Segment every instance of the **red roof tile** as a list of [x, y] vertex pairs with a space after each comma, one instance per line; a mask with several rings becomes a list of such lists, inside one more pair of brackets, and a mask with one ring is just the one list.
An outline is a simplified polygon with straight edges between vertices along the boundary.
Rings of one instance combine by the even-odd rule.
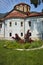
[[6, 19], [16, 17], [25, 18], [27, 15], [15, 10], [11, 12], [4, 18]]
[[43, 16], [43, 15], [42, 11], [41, 13], [31, 13], [27, 15], [30, 17], [41, 16]]
[[31, 12], [25, 13], [15, 10], [11, 11], [5, 18], [5, 19], [12, 18], [19, 18], [17, 17], [21, 18], [32, 17], [39, 16], [43, 16], [43, 15], [42, 11], [41, 13], [33, 13]]

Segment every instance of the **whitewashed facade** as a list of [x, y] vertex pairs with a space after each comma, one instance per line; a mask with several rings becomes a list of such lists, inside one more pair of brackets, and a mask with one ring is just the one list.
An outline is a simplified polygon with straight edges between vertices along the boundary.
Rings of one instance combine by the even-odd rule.
[[[16, 32], [21, 38], [21, 32], [23, 32], [23, 37], [24, 35], [24, 19], [7, 19], [9, 20], [5, 20], [5, 25], [6, 23], [5, 30], [5, 37], [10, 37], [8, 38], [12, 37], [15, 37]], [[21, 22], [23, 22], [23, 27], [21, 27]], [[10, 27], [10, 23], [11, 21], [11, 25]], [[11, 37], [10, 35], [11, 32]]]
[[[25, 28], [25, 32], [26, 32], [28, 28], [30, 29], [31, 33], [31, 38], [33, 39], [37, 39], [35, 40], [39, 39], [43, 39], [43, 16], [42, 18], [38, 17], [32, 17], [27, 19], [26, 18]], [[28, 27], [27, 28], [26, 23], [28, 23], [28, 21], [31, 21], [31, 25], [32, 26]], [[27, 26], [28, 25], [30, 24], [27, 24]]]
[[[8, 19], [4, 21], [6, 22], [2, 22], [2, 28], [0, 28], [0, 37], [4, 37], [8, 39], [13, 38], [11, 37], [15, 37], [16, 32], [19, 36], [20, 37], [23, 39], [24, 39], [24, 36], [27, 32], [27, 30], [30, 30], [31, 34], [31, 38], [34, 39], [41, 39], [39, 38], [43, 39], [43, 18], [37, 17], [39, 18], [33, 17], [29, 18], [23, 19], [18, 18], [20, 19], [15, 18], [13, 19]], [[31, 26], [29, 26], [29, 21], [31, 21]], [[23, 22], [22, 26], [21, 27], [21, 22]], [[10, 27], [10, 23], [11, 21], [11, 25]]]

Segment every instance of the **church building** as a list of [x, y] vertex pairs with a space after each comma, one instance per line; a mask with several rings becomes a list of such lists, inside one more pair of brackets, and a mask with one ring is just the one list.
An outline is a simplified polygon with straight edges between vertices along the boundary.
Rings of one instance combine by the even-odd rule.
[[43, 13], [41, 12], [33, 12], [35, 11], [31, 12], [30, 11], [31, 7], [29, 7], [31, 6], [25, 3], [20, 3], [16, 5], [15, 5], [13, 9], [14, 10], [12, 10], [1, 20], [0, 18], [0, 38], [11, 39], [13, 38], [11, 37], [15, 37], [15, 34], [18, 34], [21, 39], [24, 39], [24, 37], [28, 30], [30, 30], [31, 36], [30, 35], [31, 39], [35, 40], [42, 39], [43, 39]]

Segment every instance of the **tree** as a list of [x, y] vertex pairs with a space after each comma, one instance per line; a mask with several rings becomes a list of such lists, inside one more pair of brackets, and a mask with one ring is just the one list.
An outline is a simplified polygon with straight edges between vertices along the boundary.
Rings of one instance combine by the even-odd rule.
[[43, 8], [42, 11], [43, 13]]
[[43, 3], [43, 0], [30, 0], [31, 4], [32, 4], [36, 7], [42, 3]]

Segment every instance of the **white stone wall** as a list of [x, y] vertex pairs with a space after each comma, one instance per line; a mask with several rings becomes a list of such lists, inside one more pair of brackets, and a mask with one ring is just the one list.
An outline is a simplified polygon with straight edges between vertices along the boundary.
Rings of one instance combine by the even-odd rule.
[[[11, 31], [12, 35], [11, 37], [15, 37], [16, 32], [22, 39], [24, 36], [24, 19], [9, 19], [5, 21], [6, 26], [5, 27], [5, 37], [9, 37], [10, 38], [9, 34]], [[12, 26], [10, 28], [9, 23], [12, 22]], [[23, 22], [23, 26], [21, 28], [21, 22]], [[23, 34], [22, 38], [21, 36], [21, 31]], [[17, 22], [17, 25], [15, 25], [15, 22]]]
[[4, 24], [5, 23], [1, 22], [0, 23], [2, 23], [2, 28], [0, 28], [0, 38], [3, 37], [4, 37]]
[[[39, 16], [39, 18], [35, 17], [30, 17], [32, 18], [27, 18], [25, 21], [25, 34], [28, 29], [30, 30], [32, 34], [31, 38], [33, 39], [37, 39], [42, 38], [43, 28], [42, 21], [43, 17], [42, 20]], [[31, 21], [31, 25], [30, 28], [28, 22]]]
[[[17, 19], [19, 18], [9, 19], [5, 20], [5, 37], [10, 38], [13, 37], [15, 37], [16, 32], [19, 36], [20, 37], [23, 39], [24, 39], [24, 34], [26, 34], [29, 29], [31, 33], [31, 38], [33, 39], [37, 39], [42, 38], [43, 28], [42, 22], [43, 18], [38, 18], [40, 17], [36, 18], [38, 17], [30, 17], [32, 18], [20, 19], [22, 18]], [[29, 21], [31, 21], [31, 26], [29, 28]], [[10, 28], [9, 23], [12, 22], [12, 26]], [[21, 28], [21, 22], [23, 22], [23, 26]], [[11, 31], [12, 35], [11, 37], [9, 35], [9, 34]], [[17, 22], [17, 25], [15, 25], [15, 22]], [[21, 36], [21, 33], [23, 33], [23, 36]]]

